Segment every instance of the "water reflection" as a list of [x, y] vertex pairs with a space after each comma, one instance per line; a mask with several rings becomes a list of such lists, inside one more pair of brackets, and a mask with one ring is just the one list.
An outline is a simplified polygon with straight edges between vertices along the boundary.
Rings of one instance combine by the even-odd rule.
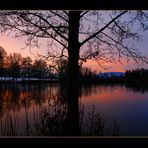
[[42, 109], [43, 108], [47, 106], [48, 102], [52, 102], [57, 100], [59, 99], [55, 97], [53, 97], [57, 95], [58, 88], [57, 86], [49, 85], [43, 84], [45, 85], [31, 85], [11, 84], [1, 84], [0, 87], [0, 116], [1, 118], [0, 122], [1, 128], [0, 134], [3, 135], [28, 135], [32, 134], [32, 127], [35, 127], [36, 123], [39, 119], [40, 114]]
[[148, 85], [146, 84], [126, 84], [126, 88], [130, 89], [128, 90], [131, 91], [129, 90], [136, 92], [140, 92], [144, 94], [144, 93], [148, 92]]
[[[62, 135], [60, 136], [69, 135], [77, 135], [75, 136], [84, 135], [129, 135], [148, 135], [148, 129], [146, 125], [148, 122], [147, 111], [148, 99], [147, 101], [148, 93], [148, 87], [144, 86], [129, 85], [100, 85], [86, 86], [81, 88], [76, 88], [67, 92], [67, 89], [63, 86], [56, 84], [0, 84], [0, 136], [19, 136], [23, 135], [28, 136], [45, 136]], [[131, 117], [131, 116], [133, 117], [133, 122]]]

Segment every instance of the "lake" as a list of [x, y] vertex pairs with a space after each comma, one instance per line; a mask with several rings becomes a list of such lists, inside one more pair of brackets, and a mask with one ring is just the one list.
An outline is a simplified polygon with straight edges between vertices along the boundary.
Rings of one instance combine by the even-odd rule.
[[[78, 108], [79, 116], [79, 122], [81, 130], [81, 135], [89, 135], [93, 136], [98, 135], [116, 135], [111, 132], [116, 130], [118, 136], [148, 136], [148, 86], [132, 85], [127, 84], [119, 85], [104, 84], [98, 85], [88, 86], [82, 87], [79, 92]], [[47, 136], [58, 135], [62, 136], [65, 126], [64, 126], [66, 119], [68, 115], [67, 103], [67, 99], [65, 96], [66, 92], [64, 88], [57, 84], [25, 84], [13, 83], [11, 84], [0, 84], [0, 136]], [[74, 122], [71, 124], [75, 124]]]

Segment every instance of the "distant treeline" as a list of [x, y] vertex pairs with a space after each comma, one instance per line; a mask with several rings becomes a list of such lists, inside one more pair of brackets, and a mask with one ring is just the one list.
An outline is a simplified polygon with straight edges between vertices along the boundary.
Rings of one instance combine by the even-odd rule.
[[33, 61], [32, 60], [30, 57], [26, 57], [24, 58], [20, 56], [22, 55], [18, 53], [14, 53], [7, 56], [7, 60], [4, 64], [0, 66], [0, 77], [13, 77], [20, 78], [18, 77], [27, 78], [49, 78], [53, 77], [53, 75], [50, 68], [47, 64], [45, 60], [41, 59], [37, 59]]
[[[65, 59], [61, 59], [57, 61], [56, 62], [55, 66], [50, 66], [52, 65], [48, 64], [46, 60], [42, 58], [37, 58], [39, 59], [32, 60], [32, 58], [28, 56], [27, 57], [23, 57], [20, 53], [12, 53], [8, 55], [4, 48], [0, 46], [0, 77], [4, 77], [23, 78], [38, 78], [43, 79], [47, 78], [52, 79], [59, 79], [59, 80], [64, 82], [66, 78], [66, 71], [68, 63], [69, 62]], [[80, 74], [81, 82], [89, 82], [89, 83], [94, 81], [96, 76], [96, 72], [93, 71], [89, 68], [82, 68], [82, 66], [79, 66], [80, 70]]]
[[103, 77], [96, 75], [96, 71], [95, 73], [91, 71], [91, 69], [88, 70], [88, 69], [82, 74], [81, 81], [83, 83], [94, 83], [98, 84], [103, 83], [130, 83], [135, 82], [132, 84], [139, 83], [146, 83], [144, 84], [148, 83], [148, 69], [141, 68], [141, 69], [126, 70], [125, 74], [123, 75], [118, 76], [114, 75], [110, 76], [106, 77], [108, 76]]
[[126, 71], [124, 79], [129, 82], [148, 82], [148, 69], [141, 68], [141, 69], [128, 70]]
[[108, 82], [113, 83], [129, 83], [133, 84], [138, 83], [145, 83], [145, 85], [148, 81], [148, 69], [141, 68], [141, 69], [126, 70], [125, 74], [120, 76], [103, 77], [96, 77], [95, 83], [96, 82], [97, 83], [110, 83]]
[[[66, 77], [66, 71], [68, 63], [67, 59], [62, 59], [56, 62], [55, 66], [54, 67], [48, 64], [45, 59], [41, 58], [40, 58], [33, 60], [29, 56], [25, 57], [24, 57], [19, 53], [13, 53], [8, 55], [4, 49], [0, 46], [0, 77], [5, 77], [24, 78], [38, 78], [43, 79], [47, 78], [52, 79], [58, 79], [63, 82], [65, 81]], [[81, 66], [83, 65], [79, 65], [79, 69], [80, 75], [79, 74], [80, 82], [81, 84], [100, 83], [114, 83], [133, 82], [148, 82], [148, 70], [143, 68], [139, 69], [130, 70], [126, 70], [125, 74], [120, 76], [113, 75], [108, 77], [102, 77], [98, 76], [97, 72], [92, 70], [91, 68], [83, 67]]]
[[31, 57], [27, 56], [28, 57], [24, 57], [19, 53], [13, 53], [8, 55], [5, 50], [1, 47], [0, 48], [0, 77], [5, 77], [28, 78], [50, 78], [54, 77], [52, 70], [52, 67], [49, 65], [47, 63], [44, 59], [40, 58], [34, 60], [33, 61]]

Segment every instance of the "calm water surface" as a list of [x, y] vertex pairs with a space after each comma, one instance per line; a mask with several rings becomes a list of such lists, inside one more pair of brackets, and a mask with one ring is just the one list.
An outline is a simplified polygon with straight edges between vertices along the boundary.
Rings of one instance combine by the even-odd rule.
[[[56, 117], [62, 120], [66, 117], [66, 99], [64, 98], [66, 91], [57, 84], [41, 84], [37, 85], [29, 84], [0, 84], [0, 136], [33, 135], [42, 136], [42, 131], [44, 124], [45, 120], [41, 120], [45, 117], [46, 119], [46, 112], [50, 113], [50, 120], [47, 122], [49, 127], [50, 126], [54, 127], [56, 124], [60, 129], [61, 125], [53, 119]], [[95, 112], [101, 114], [105, 120], [105, 125], [111, 126], [115, 119], [119, 127], [119, 135], [128, 136], [148, 136], [148, 88], [143, 86], [116, 85], [97, 85], [99, 86], [84, 87], [80, 90], [79, 99], [79, 109], [84, 109], [84, 119], [83, 123], [88, 122], [87, 117], [90, 112], [93, 108]], [[57, 117], [58, 113], [61, 115]]]

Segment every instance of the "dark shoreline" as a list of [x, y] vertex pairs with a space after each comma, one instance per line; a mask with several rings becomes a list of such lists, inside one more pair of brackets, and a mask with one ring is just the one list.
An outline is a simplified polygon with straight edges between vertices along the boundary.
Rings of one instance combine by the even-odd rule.
[[59, 80], [24, 80], [20, 81], [10, 80], [11, 81], [7, 80], [0, 80], [0, 83], [59, 83]]

